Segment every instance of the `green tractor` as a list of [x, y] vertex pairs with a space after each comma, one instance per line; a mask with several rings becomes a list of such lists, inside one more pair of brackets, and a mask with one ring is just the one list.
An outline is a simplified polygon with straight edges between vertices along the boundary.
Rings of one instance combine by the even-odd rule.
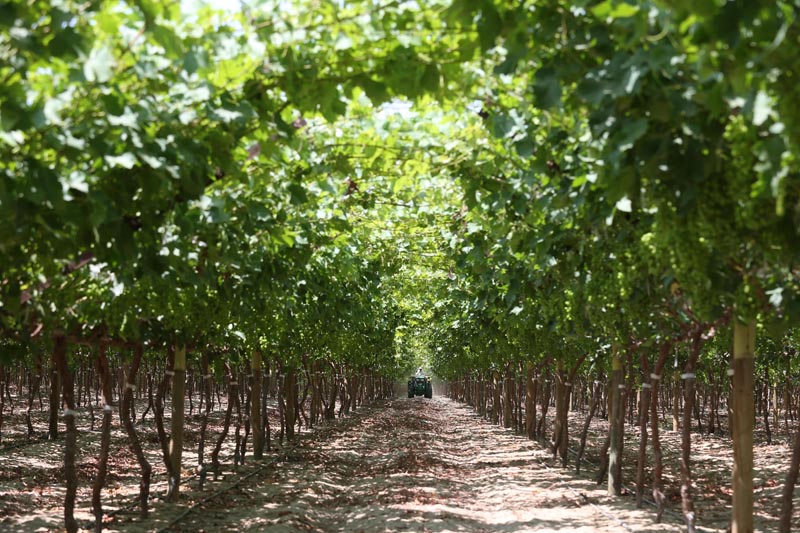
[[421, 376], [417, 375], [409, 378], [408, 383], [408, 398], [412, 398], [416, 396], [423, 396], [426, 398], [432, 398], [432, 384], [430, 380], [427, 376]]

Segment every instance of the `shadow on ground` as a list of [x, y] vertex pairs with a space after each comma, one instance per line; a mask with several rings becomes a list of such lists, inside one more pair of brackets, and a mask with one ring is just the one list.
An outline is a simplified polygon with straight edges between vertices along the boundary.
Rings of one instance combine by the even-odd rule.
[[[318, 430], [314, 438], [302, 443], [279, 464], [235, 491], [220, 497], [178, 525], [177, 531], [422, 531], [434, 532], [591, 531], [681, 531], [679, 524], [653, 524], [652, 513], [635, 509], [627, 502], [605, 498], [605, 492], [590, 482], [548, 467], [541, 447], [513, 433], [487, 424], [467, 409], [444, 398], [395, 400], [378, 407], [363, 408], [354, 416]], [[169, 521], [166, 514], [139, 526], [151, 529]], [[122, 529], [138, 529], [136, 523], [128, 523]]]

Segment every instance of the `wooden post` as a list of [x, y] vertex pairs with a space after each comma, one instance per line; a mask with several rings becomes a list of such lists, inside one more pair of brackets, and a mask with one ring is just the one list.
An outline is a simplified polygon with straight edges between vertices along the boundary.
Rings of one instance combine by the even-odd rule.
[[753, 444], [754, 414], [754, 366], [756, 325], [754, 320], [744, 325], [736, 320], [734, 324], [733, 369], [732, 383], [733, 387], [733, 409], [732, 430], [734, 454], [733, 477], [732, 481], [733, 489], [731, 533], [753, 533]]
[[503, 428], [512, 428], [512, 402], [514, 391], [514, 382], [512, 376], [511, 366], [508, 364], [506, 371], [505, 378], [503, 384], [504, 399], [503, 406]]
[[648, 423], [649, 407], [651, 380], [647, 356], [645, 350], [641, 350], [640, 357], [640, 364], [642, 372], [642, 388], [639, 394], [639, 414], [640, 436], [637, 463], [636, 494], [636, 504], [637, 508], [641, 509], [643, 504], [645, 475], [645, 468], [647, 460], [646, 453], [648, 438], [648, 434], [647, 427]]
[[486, 395], [486, 377], [482, 373], [479, 377], [480, 381], [479, 386], [479, 414], [482, 418], [486, 416], [486, 404], [487, 400]]
[[250, 415], [253, 438], [253, 458], [258, 459], [263, 458], [264, 436], [264, 431], [262, 419], [261, 402], [262, 370], [262, 355], [260, 351], [254, 350], [252, 360], [252, 368], [251, 403], [251, 411]]
[[500, 384], [499, 373], [495, 370], [492, 374], [493, 381], [492, 394], [492, 403], [491, 422], [496, 425], [499, 424], [500, 410]]
[[180, 483], [184, 424], [184, 405], [186, 370], [186, 348], [181, 346], [174, 350], [173, 369], [174, 375], [173, 379], [171, 431], [169, 450], [170, 463], [173, 474], [173, 478], [169, 480], [168, 501], [177, 501]]
[[55, 349], [51, 354], [49, 370], [50, 378], [49, 405], [49, 415], [48, 440], [56, 440], [58, 437], [58, 427], [59, 405], [61, 394], [60, 387], [61, 379], [55, 358]]
[[534, 399], [534, 374], [535, 370], [532, 362], [528, 362], [526, 368], [526, 385], [525, 408], [525, 418], [526, 434], [529, 439], [533, 440], [535, 436], [535, 428], [536, 418]]
[[619, 348], [614, 346], [612, 356], [612, 375], [610, 395], [610, 407], [609, 411], [610, 433], [609, 462], [607, 491], [610, 496], [620, 495], [621, 490], [620, 468], [622, 441], [621, 420], [623, 411], [620, 399], [620, 386], [623, 385], [623, 366]]

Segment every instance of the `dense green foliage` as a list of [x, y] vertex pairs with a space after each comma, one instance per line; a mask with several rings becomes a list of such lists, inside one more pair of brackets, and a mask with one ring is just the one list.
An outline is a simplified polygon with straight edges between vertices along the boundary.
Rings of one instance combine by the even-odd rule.
[[[413, 242], [404, 220], [435, 219], [444, 202], [440, 193], [426, 195], [429, 213], [418, 202], [440, 156], [419, 157], [418, 151], [450, 121], [447, 117], [427, 134], [394, 120], [391, 111], [372, 118], [377, 105], [391, 98], [442, 93], [442, 82], [461, 71], [458, 61], [438, 64], [452, 55], [450, 39], [434, 41], [423, 36], [438, 25], [433, 14], [390, 4], [377, 10], [366, 4], [340, 11], [333, 2], [309, 11], [303, 4], [275, 19], [276, 6], [266, 5], [237, 14], [202, 8], [183, 15], [177, 6], [160, 7], [152, 2], [35, 3], [13, 2], [3, 6], [2, 172], [0, 176], [2, 297], [0, 310], [5, 338], [17, 344], [58, 329], [84, 339], [100, 336], [235, 347], [261, 347], [286, 361], [307, 353], [339, 357], [396, 371], [394, 336], [404, 313], [392, 275], [402, 268], [401, 253], [417, 253], [427, 240]], [[400, 42], [388, 36], [412, 27]], [[405, 246], [394, 246], [400, 233], [407, 237]], [[383, 53], [363, 54], [381, 45]]]
[[642, 352], [651, 363], [660, 346], [672, 345], [691, 370], [702, 347], [702, 365], [720, 370], [731, 347], [728, 324], [759, 322], [760, 376], [790, 370], [800, 309], [800, 211], [799, 6], [795, 1], [625, 0], [437, 0], [428, 2], [307, 0], [243, 2], [235, 11], [143, 0], [11, 0], [0, 5], [0, 354], [1, 358], [25, 358], [29, 346], [57, 336], [75, 342], [112, 341], [146, 343], [152, 353], [168, 346], [187, 346], [191, 354], [216, 352], [231, 358], [261, 350], [287, 369], [320, 360], [395, 376], [423, 363], [444, 379], [500, 370], [518, 372], [549, 360], [562, 372], [587, 359], [594, 369], [610, 366], [611, 354]]

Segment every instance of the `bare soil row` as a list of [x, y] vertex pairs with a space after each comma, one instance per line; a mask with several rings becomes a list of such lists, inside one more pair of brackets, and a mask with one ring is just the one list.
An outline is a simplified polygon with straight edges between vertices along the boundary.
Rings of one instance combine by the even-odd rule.
[[[403, 531], [681, 531], [678, 465], [680, 446], [678, 433], [664, 432], [665, 479], [670, 509], [663, 524], [655, 524], [652, 508], [636, 509], [632, 497], [611, 498], [593, 481], [594, 467], [585, 463], [582, 475], [558, 467], [544, 446], [482, 420], [472, 409], [443, 397], [392, 400], [360, 408], [351, 416], [324, 423], [291, 444], [270, 453], [264, 463], [247, 462], [235, 467], [228, 460], [220, 476], [200, 491], [188, 465], [183, 477], [188, 478], [178, 505], [159, 500], [166, 488], [165, 469], [160, 461], [157, 439], [148, 419], [140, 428], [151, 463], [155, 468], [151, 516], [143, 521], [134, 510], [123, 510], [134, 501], [138, 488], [138, 468], [121, 431], [114, 432], [108, 486], [104, 494], [104, 507], [115, 514], [105, 524], [110, 531], [152, 531], [168, 526], [190, 506], [223, 489], [222, 494], [204, 503], [170, 529], [178, 531]], [[0, 451], [0, 530], [22, 532], [59, 530], [62, 523], [62, 441], [42, 441]], [[729, 520], [731, 448], [724, 436], [693, 435], [693, 463], [699, 526], [706, 531], [724, 531]], [[762, 531], [774, 530], [778, 514], [778, 499], [790, 450], [786, 443], [756, 446], [756, 527]], [[83, 428], [80, 434], [78, 517], [84, 527], [91, 527], [90, 493], [100, 434]], [[628, 426], [622, 469], [627, 486], [632, 485], [638, 436]], [[586, 459], [596, 462], [608, 423], [597, 418], [591, 425]], [[185, 465], [196, 464], [196, 421], [187, 417]], [[210, 425], [212, 440], [221, 429], [221, 413], [216, 412]], [[581, 413], [571, 413], [570, 428], [581, 427]], [[46, 431], [46, 420], [37, 418], [37, 430]], [[233, 440], [222, 452], [225, 458], [233, 453]], [[253, 477], [225, 491], [249, 473]], [[9, 442], [21, 442], [13, 434]]]

